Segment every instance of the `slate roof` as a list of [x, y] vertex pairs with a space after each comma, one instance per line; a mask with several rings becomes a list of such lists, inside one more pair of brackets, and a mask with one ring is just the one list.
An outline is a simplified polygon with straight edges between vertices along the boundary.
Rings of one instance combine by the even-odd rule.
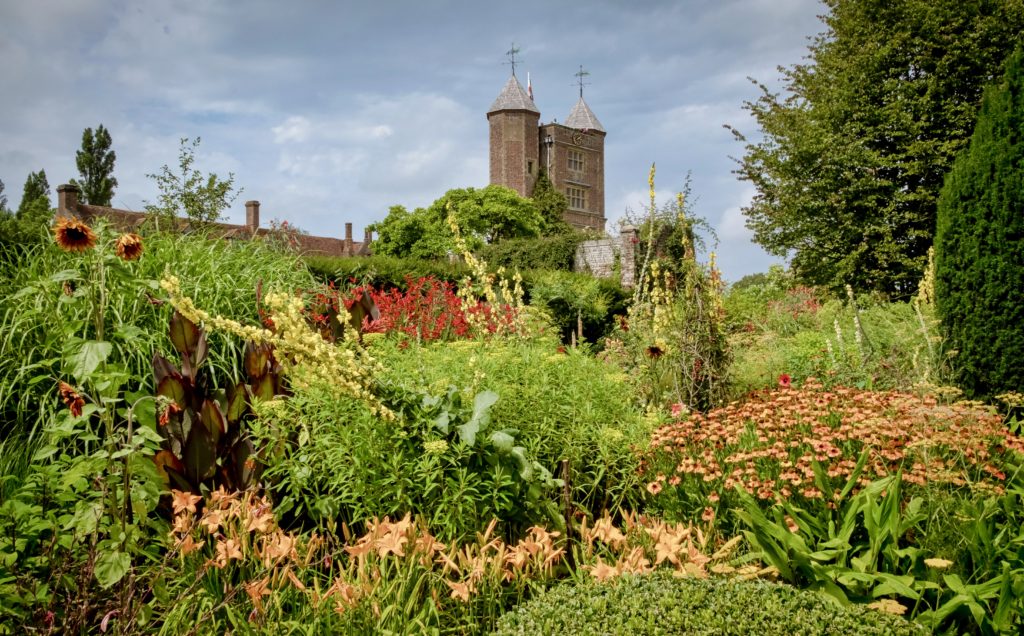
[[501, 92], [488, 110], [488, 114], [499, 111], [508, 110], [525, 110], [539, 114], [540, 112], [530, 97], [514, 76], [511, 76]]
[[606, 132], [599, 121], [590, 109], [581, 96], [578, 102], [572, 109], [568, 117], [565, 122], [566, 126], [577, 129], [604, 132]]

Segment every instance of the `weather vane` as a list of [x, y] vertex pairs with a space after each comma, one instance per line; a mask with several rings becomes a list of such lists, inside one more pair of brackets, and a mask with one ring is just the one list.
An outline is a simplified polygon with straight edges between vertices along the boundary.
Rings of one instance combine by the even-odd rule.
[[581, 100], [583, 96], [583, 87], [590, 84], [584, 83], [584, 78], [590, 75], [590, 73], [584, 70], [582, 65], [580, 65], [579, 70], [574, 76], [578, 78], [577, 82], [579, 87], [579, 92]]
[[515, 77], [516, 56], [521, 50], [515, 46], [513, 42], [509, 51], [506, 52], [506, 56], [508, 56], [511, 60], [506, 64], [511, 64], [512, 74]]

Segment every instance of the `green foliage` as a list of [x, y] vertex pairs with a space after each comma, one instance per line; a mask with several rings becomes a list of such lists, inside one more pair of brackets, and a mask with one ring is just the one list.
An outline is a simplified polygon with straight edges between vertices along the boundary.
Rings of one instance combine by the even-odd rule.
[[958, 352], [953, 362], [959, 384], [970, 397], [990, 397], [996, 393], [1024, 390], [1024, 276], [1024, 218], [1021, 213], [1024, 208], [1024, 50], [1019, 50], [1006, 63], [1006, 75], [985, 93], [981, 111], [969, 148], [957, 159], [948, 177], [940, 199], [936, 243], [936, 300], [950, 346]]
[[16, 212], [12, 214], [6, 207], [6, 197], [2, 196], [2, 187], [0, 187], [0, 243], [12, 246], [40, 242], [47, 230], [43, 228], [49, 224], [53, 216], [53, 212], [50, 206], [50, 189], [44, 170], [29, 174], [25, 182], [22, 199]]
[[303, 259], [312, 274], [325, 283], [331, 282], [340, 287], [345, 287], [352, 282], [369, 285], [384, 290], [395, 288], [406, 290], [407, 277], [413, 280], [430, 277], [455, 284], [460, 282], [471, 272], [464, 263], [439, 260], [428, 260], [374, 255], [369, 257], [341, 257], [308, 256]]
[[495, 243], [508, 238], [537, 236], [542, 228], [543, 220], [533, 200], [521, 198], [512, 190], [496, 184], [480, 189], [470, 188], [449, 190], [428, 208], [418, 208], [411, 213], [402, 206], [393, 206], [385, 219], [370, 226], [380, 237], [372, 243], [375, 254], [394, 257], [443, 258], [455, 251], [455, 243], [447, 221], [450, 208], [469, 247], [474, 250], [486, 243]]
[[[500, 396], [492, 391], [464, 392], [453, 388], [438, 396], [398, 389], [384, 403], [401, 417], [395, 425], [383, 426], [362, 400], [339, 399], [311, 389], [300, 390], [288, 402], [288, 411], [254, 426], [254, 436], [268, 449], [266, 479], [280, 501], [279, 512], [331, 527], [339, 521], [360, 526], [375, 518], [413, 513], [444, 541], [463, 541], [496, 517], [516, 532], [536, 523], [557, 523], [560, 519], [552, 493], [560, 483], [521, 446], [521, 433], [506, 423], [494, 423], [491, 409]], [[299, 433], [293, 435], [291, 422], [300, 421]]]
[[522, 272], [535, 269], [573, 271], [576, 251], [581, 242], [593, 238], [582, 232], [569, 231], [563, 233], [533, 238], [520, 238], [507, 240], [482, 246], [476, 253], [492, 267], [504, 267], [509, 270], [518, 270]]
[[[108, 312], [112, 295], [142, 293], [138, 262], [122, 263], [100, 227], [100, 245], [74, 257], [76, 268], [63, 270], [48, 282], [77, 282], [77, 290], [64, 303], [76, 305], [80, 318], [74, 321], [54, 320], [54, 313], [45, 316], [57, 345], [43, 365], [29, 357], [4, 365], [16, 374], [31, 374], [22, 387], [4, 377], [4, 389], [19, 388], [38, 401], [39, 418], [32, 425], [46, 427], [41, 443], [25, 444], [24, 431], [16, 430], [8, 439], [22, 442], [19, 451], [32, 460], [19, 474], [5, 473], [0, 501], [0, 625], [21, 626], [19, 633], [42, 626], [62, 633], [83, 631], [109, 611], [126, 612], [133, 603], [133, 563], [157, 559], [160, 545], [149, 540], [166, 528], [152, 514], [157, 507], [163, 484], [152, 461], [159, 440], [152, 397], [138, 391], [133, 382], [143, 375], [130, 376], [122, 362], [137, 342], [114, 337], [116, 323]], [[11, 306], [38, 291], [29, 287], [16, 294]], [[68, 411], [52, 407], [55, 392]]]
[[86, 128], [83, 132], [81, 149], [76, 152], [76, 165], [82, 179], [81, 181], [72, 180], [71, 183], [76, 185], [82, 190], [82, 202], [93, 205], [111, 207], [114, 188], [117, 186], [117, 180], [113, 175], [116, 153], [111, 149], [112, 141], [108, 130], [101, 123], [94, 133], [93, 128]]
[[563, 217], [568, 208], [568, 201], [565, 195], [556, 189], [547, 174], [546, 170], [540, 169], [531, 197], [541, 216], [541, 233], [546, 236], [570, 233], [572, 229]]
[[855, 635], [869, 634], [888, 635], [917, 634], [925, 632], [902, 619], [855, 606], [841, 607], [817, 594], [798, 591], [791, 587], [763, 582], [716, 579], [680, 578], [662, 572], [644, 576], [621, 576], [607, 583], [557, 586], [502, 617], [494, 634], [501, 636], [519, 634], [571, 634], [583, 636], [606, 634], [660, 635], [665, 634], [756, 634], [788, 636], [792, 634]]
[[691, 189], [689, 176], [673, 203], [658, 207], [655, 198], [655, 167], [652, 163], [649, 176], [650, 202], [643, 218], [629, 218], [631, 224], [639, 224], [638, 267], [632, 302], [615, 340], [607, 342], [609, 351], [633, 379], [640, 401], [655, 409], [674, 404], [704, 411], [723, 399], [730, 356], [725, 335], [721, 295], [723, 284], [712, 253], [708, 266], [696, 262], [697, 249], [703, 246], [703, 237], [695, 231], [701, 228], [715, 236], [705, 221], [690, 212], [688, 197]]
[[170, 341], [181, 358], [180, 370], [157, 353], [153, 358], [154, 381], [159, 405], [163, 449], [155, 459], [175, 489], [198, 493], [219, 486], [232, 490], [244, 490], [253, 486], [257, 477], [257, 467], [253, 459], [255, 449], [244, 428], [253, 400], [269, 400], [283, 391], [280, 368], [269, 345], [247, 343], [242, 363], [247, 381], [239, 381], [221, 396], [209, 390], [210, 382], [199, 373], [208, 351], [205, 331], [175, 311], [170, 320]]
[[747, 145], [737, 173], [758, 189], [752, 204], [744, 210], [757, 242], [780, 257], [792, 251], [792, 270], [802, 282], [841, 291], [846, 283], [861, 291], [878, 291], [906, 300], [915, 292], [934, 234], [937, 200], [945, 174], [966, 143], [974, 122], [983, 86], [999, 74], [1002, 62], [1017, 43], [1024, 28], [1024, 3], [1019, 0], [988, 0], [966, 3], [955, 0], [826, 0], [825, 30], [810, 46], [809, 61], [783, 70], [784, 93], [781, 97], [760, 84], [761, 96], [744, 107], [757, 120], [763, 139], [755, 143], [734, 132]]
[[385, 363], [386, 379], [398, 384], [427, 387], [430, 392], [441, 393], [450, 386], [467, 387], [472, 391], [491, 390], [501, 396], [490, 414], [495, 427], [517, 430], [516, 441], [556, 477], [565, 477], [562, 461], [566, 461], [572, 505], [596, 513], [638, 503], [638, 458], [631, 449], [646, 444], [648, 426], [637, 411], [624, 375], [613, 365], [596, 359], [577, 349], [558, 354], [557, 341], [545, 338], [536, 340], [482, 343], [470, 341], [404, 348], [399, 345], [374, 344], [374, 353]]
[[7, 206], [7, 197], [4, 193], [5, 186], [2, 180], [0, 180], [0, 214], [5, 214], [9, 213]]
[[571, 342], [575, 333], [575, 341], [580, 342], [587, 340], [594, 342], [612, 331], [615, 327], [614, 316], [625, 314], [626, 292], [616, 284], [586, 275], [560, 271], [531, 272], [524, 282], [529, 294], [530, 305], [544, 309], [550, 317], [563, 342]]
[[[65, 252], [52, 242], [30, 246], [0, 248], [0, 395], [3, 447], [0, 453], [0, 468], [8, 463], [17, 475], [39, 442], [40, 428], [54, 410], [53, 385], [62, 376], [62, 352], [82, 342], [97, 340], [90, 296], [94, 280], [83, 257]], [[119, 365], [128, 376], [147, 382], [152, 376], [152, 353], [173, 349], [166, 330], [171, 311], [148, 294], [156, 294], [156, 281], [169, 267], [172, 272], [189, 271], [185, 290], [202, 306], [219, 315], [256, 322], [259, 318], [254, 300], [257, 284], [293, 289], [310, 287], [313, 279], [298, 260], [260, 244], [246, 241], [211, 241], [195, 236], [160, 234], [144, 237], [143, 257], [133, 265], [114, 260], [108, 271], [120, 272], [129, 265], [138, 269], [132, 285], [106, 287], [103, 316], [107, 332], [103, 340], [117, 344], [107, 362]], [[239, 380], [235, 366], [242, 355], [241, 345], [232, 338], [211, 337], [208, 360], [218, 376], [231, 384]], [[99, 245], [108, 250], [116, 235], [98, 225]]]
[[796, 384], [812, 376], [829, 386], [840, 385], [865, 388], [911, 390], [925, 386], [942, 386], [949, 378], [949, 360], [939, 332], [934, 306], [930, 303], [910, 302], [891, 302], [871, 297], [848, 297], [845, 303], [835, 299], [825, 301], [813, 290], [799, 285], [787, 288], [772, 284], [731, 291], [726, 297], [725, 304], [734, 354], [730, 392], [737, 397], [751, 390], [775, 385], [782, 374], [787, 374]]
[[17, 218], [23, 218], [30, 213], [30, 209], [41, 207], [50, 208], [50, 187], [44, 170], [29, 174], [24, 185], [22, 199], [16, 214]]
[[[904, 503], [899, 474], [870, 483], [856, 495], [849, 496], [866, 462], [866, 452], [837, 499], [836, 510], [812, 513], [788, 501], [776, 505], [766, 514], [752, 497], [738, 490], [744, 506], [737, 514], [750, 529], [744, 533], [759, 552], [757, 556], [778, 569], [784, 581], [826, 593], [842, 602], [886, 599], [900, 603], [917, 620], [937, 632], [979, 630], [983, 633], [1018, 633], [1022, 622], [1022, 591], [1024, 587], [1024, 564], [1016, 553], [994, 571], [980, 568], [974, 581], [965, 582], [958, 574], [941, 572], [952, 563], [945, 559], [930, 561], [926, 552], [911, 542], [927, 516], [922, 513], [923, 500], [917, 496]], [[978, 548], [992, 548], [991, 520], [971, 523], [980, 535], [963, 534]], [[1020, 541], [1020, 527], [1012, 528], [1014, 541]], [[1005, 546], [1006, 538], [995, 539]]]
[[163, 166], [160, 172], [145, 175], [155, 181], [160, 193], [157, 204], [147, 203], [145, 208], [148, 213], [156, 215], [159, 221], [172, 222], [175, 217], [184, 216], [191, 222], [200, 224], [217, 221], [242, 191], [234, 189], [234, 173], [229, 173], [227, 180], [222, 180], [214, 173], [204, 175], [192, 166], [201, 140], [198, 136], [194, 141], [181, 137], [179, 153], [179, 173], [173, 172], [167, 165]]

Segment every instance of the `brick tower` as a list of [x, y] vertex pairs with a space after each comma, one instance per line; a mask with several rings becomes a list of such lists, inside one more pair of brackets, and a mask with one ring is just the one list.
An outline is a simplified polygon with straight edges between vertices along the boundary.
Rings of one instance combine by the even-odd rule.
[[487, 112], [490, 134], [490, 182], [508, 187], [524, 197], [532, 196], [538, 168], [538, 129], [540, 113], [532, 100], [513, 74]]
[[582, 77], [585, 73], [581, 69], [580, 98], [563, 124], [555, 123], [539, 124], [540, 114], [530, 94], [521, 86], [513, 73], [487, 113], [490, 130], [490, 183], [509, 187], [525, 198], [531, 196], [540, 169], [545, 170], [557, 190], [565, 194], [569, 204], [564, 220], [575, 228], [603, 231], [605, 227], [604, 184], [604, 143], [606, 131], [582, 97]]

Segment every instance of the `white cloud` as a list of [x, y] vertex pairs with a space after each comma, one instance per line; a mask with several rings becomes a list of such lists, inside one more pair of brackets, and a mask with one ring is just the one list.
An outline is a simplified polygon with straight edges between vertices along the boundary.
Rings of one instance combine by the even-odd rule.
[[303, 142], [308, 138], [311, 126], [310, 122], [307, 118], [300, 116], [290, 116], [280, 125], [273, 128], [274, 138], [274, 142], [280, 144], [290, 142]]

